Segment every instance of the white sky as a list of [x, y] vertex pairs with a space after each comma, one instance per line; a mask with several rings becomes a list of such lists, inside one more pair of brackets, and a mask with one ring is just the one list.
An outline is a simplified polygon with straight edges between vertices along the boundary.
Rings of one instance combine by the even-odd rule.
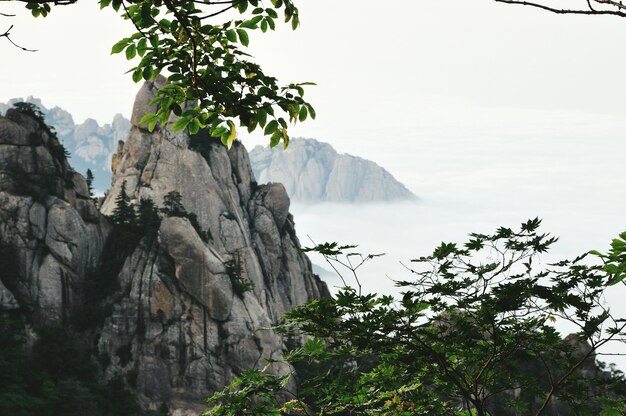
[[[626, 176], [623, 169], [626, 152], [626, 53], [626, 19], [584, 16], [559, 16], [528, 8], [497, 4], [489, 0], [300, 0], [302, 26], [296, 33], [282, 28], [275, 34], [252, 36], [250, 51], [269, 73], [284, 81], [315, 81], [319, 86], [308, 88], [306, 97], [315, 105], [319, 119], [292, 128], [291, 136], [307, 136], [330, 142], [338, 150], [378, 161], [423, 199], [419, 205], [392, 208], [370, 207], [296, 207], [296, 221], [300, 235], [310, 234], [318, 241], [337, 240], [360, 243], [364, 251], [393, 253], [375, 267], [368, 284], [377, 291], [391, 285], [382, 275], [400, 273], [397, 261], [419, 256], [441, 240], [459, 240], [469, 231], [488, 232], [498, 225], [514, 225], [535, 215], [545, 219], [546, 230], [562, 236], [557, 255], [570, 257], [592, 248], [603, 249], [626, 225]], [[0, 12], [16, 11], [20, 16], [12, 19], [0, 17], [0, 31], [14, 23], [13, 40], [40, 52], [28, 54], [0, 41], [0, 103], [14, 97], [36, 95], [48, 106], [58, 105], [73, 114], [76, 122], [90, 116], [102, 123], [110, 121], [116, 112], [129, 116], [137, 87], [124, 72], [132, 66], [121, 55], [109, 56], [110, 46], [133, 30], [110, 10], [100, 12], [94, 1], [82, 1], [77, 5], [57, 8], [47, 19], [32, 19], [20, 5], [2, 3]], [[624, 307], [622, 291], [609, 300], [617, 307]], [[242, 137], [245, 144], [266, 143], [265, 139]]]

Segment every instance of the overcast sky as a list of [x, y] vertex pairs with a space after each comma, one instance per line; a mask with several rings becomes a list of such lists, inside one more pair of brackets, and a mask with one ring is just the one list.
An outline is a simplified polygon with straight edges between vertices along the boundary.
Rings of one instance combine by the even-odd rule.
[[[554, 110], [576, 110], [598, 114], [622, 115], [626, 109], [626, 85], [621, 78], [626, 65], [623, 49], [626, 21], [614, 17], [558, 16], [528, 8], [502, 5], [489, 0], [393, 0], [385, 2], [366, 0], [300, 1], [302, 27], [296, 32], [281, 29], [276, 34], [253, 36], [250, 50], [265, 67], [284, 81], [314, 80], [319, 86], [309, 91], [310, 99], [317, 105], [321, 120], [301, 131], [314, 131], [340, 120], [342, 124], [368, 123], [393, 128], [394, 114], [413, 108], [473, 105]], [[94, 1], [81, 1], [77, 5], [57, 7], [48, 18], [31, 18], [21, 4], [2, 4], [3, 11], [18, 13], [16, 18], [0, 17], [0, 26], [14, 24], [13, 39], [26, 47], [38, 49], [38, 53], [25, 53], [2, 42], [2, 98], [28, 94], [36, 94], [69, 110], [79, 120], [89, 116], [105, 122], [118, 112], [128, 115], [135, 88], [125, 72], [131, 65], [121, 56], [109, 56], [110, 46], [131, 30], [112, 10], [99, 11]], [[453, 110], [448, 117], [453, 120], [457, 115]]]
[[[299, 2], [302, 26], [296, 33], [283, 28], [274, 34], [252, 36], [250, 50], [267, 72], [285, 82], [314, 81], [306, 96], [316, 107], [318, 119], [292, 128], [291, 136], [307, 136], [327, 141], [340, 151], [364, 156], [383, 165], [421, 197], [420, 204], [390, 207], [296, 207], [296, 222], [300, 236], [311, 234], [318, 241], [338, 240], [363, 244], [365, 252], [394, 252], [381, 262], [368, 284], [377, 290], [392, 284], [382, 276], [401, 260], [421, 255], [439, 241], [459, 239], [470, 231], [487, 232], [500, 225], [513, 226], [536, 215], [545, 219], [547, 229], [562, 237], [557, 254], [570, 257], [589, 249], [606, 247], [612, 237], [626, 228], [626, 176], [623, 169], [626, 152], [626, 86], [622, 79], [626, 71], [626, 19], [586, 16], [560, 16], [524, 7], [501, 5], [489, 0], [303, 0]], [[129, 116], [137, 87], [124, 72], [132, 66], [121, 56], [109, 56], [110, 46], [133, 30], [110, 10], [100, 12], [94, 1], [80, 1], [78, 5], [59, 7], [46, 19], [32, 19], [20, 5], [2, 3], [0, 12], [16, 11], [18, 18], [0, 18], [0, 30], [14, 23], [13, 40], [40, 52], [28, 54], [0, 41], [0, 101], [27, 95], [39, 96], [47, 107], [57, 105], [69, 111], [78, 123], [89, 117], [108, 123], [116, 112]], [[241, 136], [245, 144], [265, 143], [265, 138]], [[623, 292], [610, 300], [623, 308]]]

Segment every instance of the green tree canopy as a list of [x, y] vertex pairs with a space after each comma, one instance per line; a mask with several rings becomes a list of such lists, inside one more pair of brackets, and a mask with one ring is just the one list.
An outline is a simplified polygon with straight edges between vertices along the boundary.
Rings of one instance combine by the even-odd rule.
[[[300, 24], [298, 10], [292, 0], [271, 0], [264, 2], [257, 0], [99, 0], [101, 8], [109, 7], [134, 24], [135, 31], [112, 46], [112, 54], [123, 53], [134, 65], [130, 71], [133, 81], [153, 80], [160, 74], [166, 76], [167, 82], [154, 101], [158, 109], [155, 113], [146, 115], [141, 122], [151, 130], [169, 121], [171, 113], [178, 116], [173, 125], [175, 131], [186, 129], [193, 135], [203, 127], [229, 147], [237, 136], [237, 124], [251, 132], [258, 128], [270, 138], [270, 143], [273, 147], [282, 141], [286, 147], [289, 141], [288, 124], [316, 117], [314, 108], [303, 99], [305, 83], [280, 85], [277, 79], [265, 73], [259, 65], [251, 61], [246, 49], [249, 45], [251, 32], [275, 30], [278, 21], [283, 20], [295, 30]], [[77, 0], [38, 0], [24, 3], [35, 17], [49, 15], [52, 6], [73, 4]], [[12, 42], [9, 29], [1, 36]]]
[[[502, 227], [492, 234], [472, 234], [466, 244], [442, 243], [429, 255], [414, 260], [408, 271], [411, 278], [395, 282], [402, 291], [399, 297], [366, 294], [349, 286], [343, 287], [334, 298], [316, 300], [287, 313], [285, 322], [277, 328], [285, 334], [308, 341], [289, 352], [284, 358], [297, 372], [298, 388], [289, 390], [289, 375], [279, 377], [257, 370], [245, 373], [224, 390], [211, 398], [207, 416], [246, 415], [340, 415], [439, 416], [588, 415], [622, 415], [626, 409], [626, 382], [622, 373], [610, 367], [597, 367], [595, 361], [601, 354], [600, 348], [625, 341], [626, 319], [614, 315], [604, 300], [606, 290], [624, 280], [626, 267], [626, 232], [614, 241], [608, 254], [593, 253], [538, 268], [538, 257], [552, 246], [556, 239], [538, 231], [540, 220], [524, 222], [519, 230]], [[324, 254], [331, 263], [346, 266], [350, 276], [357, 277], [355, 270], [371, 257], [349, 253], [344, 261], [340, 255], [343, 248], [334, 243], [320, 245], [311, 249]], [[557, 321], [566, 322], [578, 332], [563, 339], [555, 327]]]

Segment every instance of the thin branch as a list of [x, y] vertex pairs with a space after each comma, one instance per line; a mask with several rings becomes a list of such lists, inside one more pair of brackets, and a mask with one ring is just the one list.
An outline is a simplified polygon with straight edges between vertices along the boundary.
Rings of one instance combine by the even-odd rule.
[[12, 44], [16, 47], [24, 51], [31, 52], [36, 52], [37, 50], [28, 49], [17, 44], [12, 40], [10, 36], [10, 32], [14, 26], [12, 25], [2, 34], [0, 34], [0, 38], [4, 37]]
[[128, 19], [132, 22], [136, 29], [144, 38], [149, 39], [149, 38], [146, 33], [142, 30], [131, 16], [127, 7], [124, 1], [122, 1], [122, 5], [124, 9], [126, 15]]
[[545, 10], [553, 13], [560, 14], [569, 14], [592, 15], [612, 15], [622, 17], [626, 17], [626, 12], [611, 10], [591, 10], [569, 9], [562, 9], [553, 7], [538, 3], [525, 1], [521, 0], [493, 0], [496, 2], [508, 4], [520, 5], [533, 7]]
[[236, 1], [229, 6], [224, 8], [224, 9], [218, 11], [201, 17], [199, 18], [202, 20], [209, 18], [214, 17], [226, 12], [231, 9], [237, 6], [241, 1]]
[[20, 2], [25, 3], [46, 4], [51, 4], [61, 6], [74, 4], [79, 0], [0, 0], [0, 2]]

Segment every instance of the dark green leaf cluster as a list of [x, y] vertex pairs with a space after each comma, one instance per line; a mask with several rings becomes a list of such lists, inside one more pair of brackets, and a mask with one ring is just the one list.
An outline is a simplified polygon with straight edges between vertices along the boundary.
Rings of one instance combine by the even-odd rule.
[[203, 241], [207, 242], [211, 241], [212, 238], [210, 230], [203, 230], [198, 221], [196, 213], [191, 213], [186, 210], [182, 202], [182, 197], [180, 193], [176, 191], [172, 191], [165, 195], [163, 202], [164, 207], [159, 210], [165, 217], [176, 217], [187, 218], [198, 234]]
[[156, 232], [161, 222], [162, 217], [176, 217], [187, 218], [198, 234], [203, 241], [209, 242], [212, 238], [209, 230], [203, 230], [198, 221], [196, 214], [188, 212], [185, 208], [182, 202], [182, 197], [180, 193], [176, 191], [172, 191], [165, 195], [163, 201], [163, 207], [159, 209], [154, 202], [149, 198], [141, 198], [139, 205], [135, 205], [131, 200], [126, 190], [126, 182], [124, 181], [116, 200], [116, 206], [110, 218], [114, 225], [127, 233], [130, 240], [136, 241], [138, 237]]
[[121, 187], [120, 192], [116, 198], [116, 207], [113, 212], [111, 218], [115, 225], [128, 228], [135, 226], [137, 221], [135, 209], [130, 200], [130, 198], [126, 190], [126, 181], [124, 181]]
[[[626, 408], [626, 383], [622, 373], [599, 370], [595, 363], [599, 348], [624, 339], [626, 321], [615, 317], [602, 301], [604, 292], [612, 280], [605, 265], [592, 263], [587, 256], [538, 268], [538, 254], [546, 252], [557, 239], [538, 232], [540, 221], [535, 219], [525, 223], [517, 230], [501, 227], [493, 234], [471, 234], [467, 244], [442, 243], [430, 255], [414, 259], [410, 279], [396, 282], [402, 290], [400, 298], [367, 294], [346, 285], [333, 299], [315, 300], [286, 314], [284, 323], [276, 329], [294, 339], [306, 335], [307, 341], [291, 350], [284, 359], [301, 373], [296, 400], [288, 407], [276, 405], [270, 414], [409, 415], [542, 415], [557, 414], [590, 415], [623, 413]], [[227, 414], [231, 401], [254, 403], [253, 394], [244, 380], [239, 380], [218, 396], [221, 404], [218, 413], [211, 409], [207, 414]], [[559, 319], [579, 329], [563, 340], [553, 325]], [[329, 258], [334, 258], [343, 252], [337, 242], [316, 247]], [[611, 253], [601, 258], [621, 263], [622, 244], [613, 242]], [[355, 272], [354, 262], [346, 261], [340, 264]], [[285, 390], [274, 389], [275, 395]]]
[[93, 186], [94, 177], [93, 173], [91, 169], [87, 169], [86, 174], [86, 181], [88, 189], [89, 197], [93, 199], [94, 199]]
[[49, 136], [53, 139], [50, 144], [50, 151], [54, 157], [60, 160], [65, 159], [69, 159], [71, 155], [64, 145], [59, 141], [54, 127], [46, 124], [44, 114], [38, 106], [32, 103], [22, 102], [13, 103], [13, 109], [23, 114], [29, 115], [35, 119], [43, 130], [47, 132]]
[[[31, 14], [35, 17], [46, 17], [50, 13], [51, 7], [49, 3], [41, 2], [29, 2], [25, 5], [27, 9], [31, 10]], [[77, 0], [67, 0], [65, 1], [59, 1], [60, 4], [64, 3], [67, 4], [72, 3]]]
[[243, 276], [243, 269], [241, 259], [238, 255], [231, 260], [227, 260], [224, 264], [226, 269], [226, 273], [229, 277], [234, 291], [237, 296], [243, 299], [245, 292], [253, 290], [255, 286], [253, 282], [247, 278]]
[[288, 375], [279, 377], [270, 375], [262, 371], [251, 370], [245, 372], [235, 380], [221, 392], [217, 393], [208, 400], [209, 405], [213, 406], [210, 410], [202, 415], [207, 416], [277, 416], [281, 414], [279, 410], [280, 406], [280, 401], [276, 398], [276, 393], [282, 390], [286, 386], [289, 379]]
[[41, 123], [45, 123], [45, 115], [38, 106], [32, 103], [22, 102], [18, 102], [13, 104], [13, 108], [18, 111], [22, 113], [31, 115]]

